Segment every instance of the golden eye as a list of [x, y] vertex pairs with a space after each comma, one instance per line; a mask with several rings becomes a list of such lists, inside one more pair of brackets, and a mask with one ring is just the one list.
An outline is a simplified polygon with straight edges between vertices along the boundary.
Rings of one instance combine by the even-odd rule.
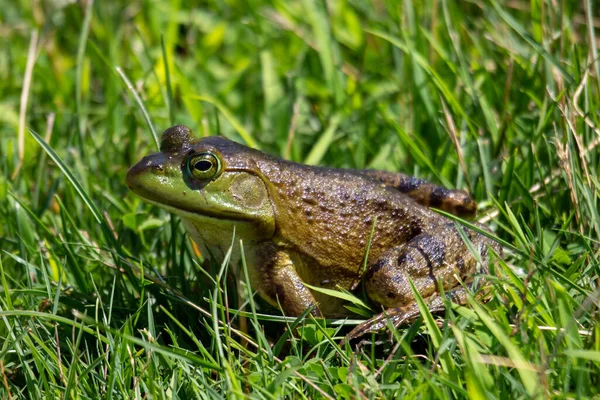
[[219, 174], [221, 167], [220, 161], [212, 152], [204, 152], [191, 155], [187, 160], [187, 171], [190, 176], [191, 177], [198, 180], [212, 180]]

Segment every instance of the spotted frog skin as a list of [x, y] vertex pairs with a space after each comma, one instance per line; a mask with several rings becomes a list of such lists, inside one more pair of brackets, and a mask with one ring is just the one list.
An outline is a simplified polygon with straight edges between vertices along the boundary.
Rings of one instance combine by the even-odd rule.
[[[163, 132], [160, 152], [145, 157], [128, 171], [126, 181], [131, 190], [145, 200], [180, 216], [188, 232], [204, 254], [222, 261], [231, 245], [235, 229], [231, 262], [234, 267], [239, 264], [241, 239], [252, 288], [271, 304], [281, 307], [286, 315], [297, 316], [311, 306], [314, 316], [335, 317], [349, 315], [342, 300], [309, 289], [305, 284], [322, 288], [352, 290], [363, 284], [368, 297], [384, 312], [359, 326], [349, 336], [354, 337], [386, 327], [388, 317], [395, 326], [419, 314], [410, 284], [410, 280], [432, 310], [444, 307], [439, 288], [457, 301], [464, 302], [466, 289], [475, 274], [487, 272], [488, 248], [500, 251], [497, 244], [475, 231], [457, 226], [454, 222], [428, 208], [432, 206], [463, 217], [474, 216], [476, 205], [466, 192], [446, 189], [402, 174], [383, 171], [337, 169], [304, 165], [280, 159], [218, 136], [196, 139], [187, 127], [175, 126]], [[460, 228], [481, 260], [479, 264], [460, 234]], [[371, 230], [373, 235], [367, 252]]]

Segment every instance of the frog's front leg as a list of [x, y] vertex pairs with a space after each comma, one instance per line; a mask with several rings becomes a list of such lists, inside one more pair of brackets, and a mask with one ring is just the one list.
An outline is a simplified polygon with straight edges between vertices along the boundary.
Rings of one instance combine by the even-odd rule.
[[[458, 228], [454, 223], [436, 226], [415, 237], [405, 244], [389, 250], [367, 273], [365, 285], [368, 296], [374, 301], [386, 308], [385, 312], [362, 324], [349, 334], [352, 339], [368, 332], [379, 330], [385, 326], [388, 318], [396, 326], [414, 319], [419, 313], [410, 285], [410, 279], [431, 310], [443, 310], [443, 301], [439, 296], [440, 283], [445, 293], [456, 302], [464, 303], [466, 298], [466, 290], [460, 285], [461, 281], [470, 284], [475, 273], [480, 272], [486, 273], [488, 262], [487, 250], [489, 245], [499, 252], [499, 246], [484, 236], [465, 228]], [[479, 257], [471, 253], [457, 230], [462, 229], [471, 242]], [[478, 264], [477, 258], [481, 258], [482, 264]]]
[[321, 316], [320, 312], [314, 297], [310, 291], [304, 284], [297, 272], [293, 263], [288, 253], [271, 243], [267, 243], [259, 247], [255, 253], [254, 260], [258, 274], [252, 280], [251, 276], [251, 283], [269, 303], [277, 307], [281, 306], [286, 315], [291, 316], [299, 316], [308, 308], [314, 306], [312, 313], [315, 316]]

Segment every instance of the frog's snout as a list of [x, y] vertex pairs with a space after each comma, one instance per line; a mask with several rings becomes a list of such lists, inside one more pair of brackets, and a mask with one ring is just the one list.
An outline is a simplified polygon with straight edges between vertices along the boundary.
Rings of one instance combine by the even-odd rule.
[[127, 173], [126, 176], [125, 180], [127, 185], [130, 189], [135, 191], [134, 189], [137, 185], [139, 181], [139, 177], [141, 173], [142, 173], [144, 169], [140, 165], [144, 160], [143, 158], [141, 161], [131, 167], [130, 168]]
[[160, 153], [157, 153], [143, 158], [136, 164], [131, 167], [127, 172], [125, 180], [128, 187], [137, 194], [146, 189], [158, 177], [166, 175], [167, 170], [164, 158]]

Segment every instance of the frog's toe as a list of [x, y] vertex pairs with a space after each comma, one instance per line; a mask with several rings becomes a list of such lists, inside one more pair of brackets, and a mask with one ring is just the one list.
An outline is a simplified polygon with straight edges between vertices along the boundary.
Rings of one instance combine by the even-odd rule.
[[390, 318], [389, 315], [383, 315], [383, 313], [377, 315], [362, 323], [355, 327], [346, 337], [347, 339], [352, 340], [363, 336], [369, 333], [377, 332], [383, 329], [387, 326], [387, 320]]
[[407, 306], [409, 307], [394, 308], [390, 308], [360, 324], [351, 331], [346, 337], [344, 341], [356, 339], [369, 333], [378, 332], [386, 328], [389, 321], [394, 328], [407, 323], [413, 322], [420, 314], [418, 307], [414, 306]]

